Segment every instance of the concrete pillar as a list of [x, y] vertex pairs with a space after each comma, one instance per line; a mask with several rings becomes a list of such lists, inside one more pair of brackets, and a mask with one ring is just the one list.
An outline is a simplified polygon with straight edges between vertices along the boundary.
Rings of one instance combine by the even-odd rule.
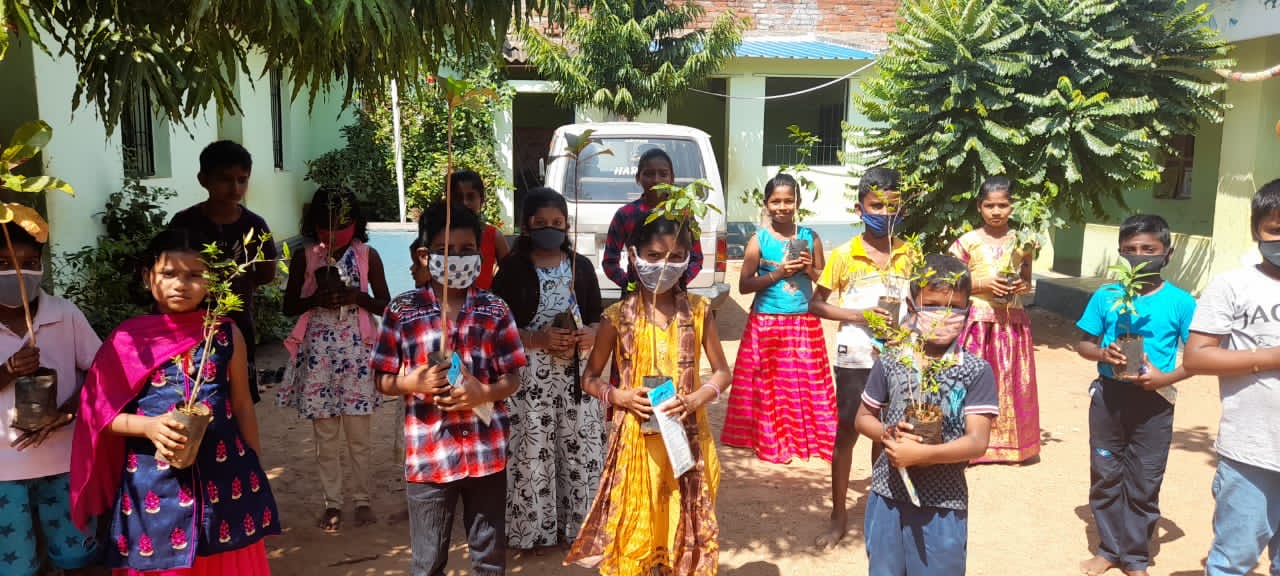
[[727, 170], [727, 180], [725, 184], [725, 197], [728, 221], [743, 221], [758, 222], [759, 214], [755, 208], [743, 203], [742, 199], [746, 191], [763, 185], [762, 172], [765, 100], [741, 99], [736, 97], [763, 97], [766, 93], [766, 79], [761, 76], [748, 75], [728, 77], [728, 125], [727, 132], [729, 139], [726, 156]]

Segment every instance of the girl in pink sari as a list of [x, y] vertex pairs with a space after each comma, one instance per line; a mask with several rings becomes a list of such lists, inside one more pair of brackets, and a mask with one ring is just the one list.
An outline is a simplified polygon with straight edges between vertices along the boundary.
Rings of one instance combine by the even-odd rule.
[[984, 181], [978, 195], [978, 208], [984, 223], [983, 227], [964, 234], [951, 246], [950, 253], [967, 263], [973, 280], [970, 313], [960, 343], [966, 350], [987, 360], [995, 372], [999, 399], [999, 413], [991, 429], [988, 450], [973, 463], [1022, 463], [1039, 456], [1040, 434], [1033, 340], [1028, 316], [1021, 304], [1019, 295], [1029, 290], [1032, 254], [1028, 247], [1019, 245], [1008, 221], [1012, 211], [1011, 180], [998, 175]]

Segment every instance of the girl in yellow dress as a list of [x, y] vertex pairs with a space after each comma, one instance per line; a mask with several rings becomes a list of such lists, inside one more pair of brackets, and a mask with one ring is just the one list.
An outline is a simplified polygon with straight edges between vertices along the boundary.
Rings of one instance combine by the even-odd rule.
[[[732, 379], [707, 299], [685, 292], [684, 279], [693, 235], [663, 217], [641, 227], [629, 243], [629, 260], [639, 280], [637, 289], [604, 312], [583, 381], [584, 391], [600, 399], [613, 413], [614, 433], [609, 437], [602, 480], [587, 518], [565, 561], [596, 569], [604, 576], [715, 575], [718, 568], [718, 527], [715, 511], [720, 469], [705, 406], [719, 399]], [[683, 421], [695, 464], [687, 473], [675, 478], [661, 434], [642, 431], [642, 424], [654, 412], [643, 384], [646, 376], [671, 377], [677, 395], [655, 409]], [[618, 388], [600, 377], [611, 356], [621, 375]], [[703, 352], [713, 372], [706, 384], [698, 380]]]

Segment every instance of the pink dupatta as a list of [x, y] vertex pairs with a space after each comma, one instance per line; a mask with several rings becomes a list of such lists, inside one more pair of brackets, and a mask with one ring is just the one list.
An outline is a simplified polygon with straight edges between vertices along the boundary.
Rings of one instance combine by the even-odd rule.
[[149, 374], [176, 356], [192, 348], [201, 340], [204, 310], [179, 314], [153, 314], [135, 317], [125, 321], [110, 335], [99, 350], [85, 379], [75, 426], [71, 465], [71, 516], [77, 526], [83, 529], [91, 518], [107, 511], [114, 505], [124, 459], [125, 438], [109, 433], [108, 427], [115, 418], [138, 394]]

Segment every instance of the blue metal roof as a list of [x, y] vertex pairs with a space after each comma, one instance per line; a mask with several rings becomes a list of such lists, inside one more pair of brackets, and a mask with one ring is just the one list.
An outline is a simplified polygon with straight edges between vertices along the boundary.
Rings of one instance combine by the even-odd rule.
[[823, 41], [810, 40], [762, 39], [744, 39], [735, 51], [735, 56], [742, 58], [805, 59], [814, 60], [869, 60], [875, 58], [873, 53]]

